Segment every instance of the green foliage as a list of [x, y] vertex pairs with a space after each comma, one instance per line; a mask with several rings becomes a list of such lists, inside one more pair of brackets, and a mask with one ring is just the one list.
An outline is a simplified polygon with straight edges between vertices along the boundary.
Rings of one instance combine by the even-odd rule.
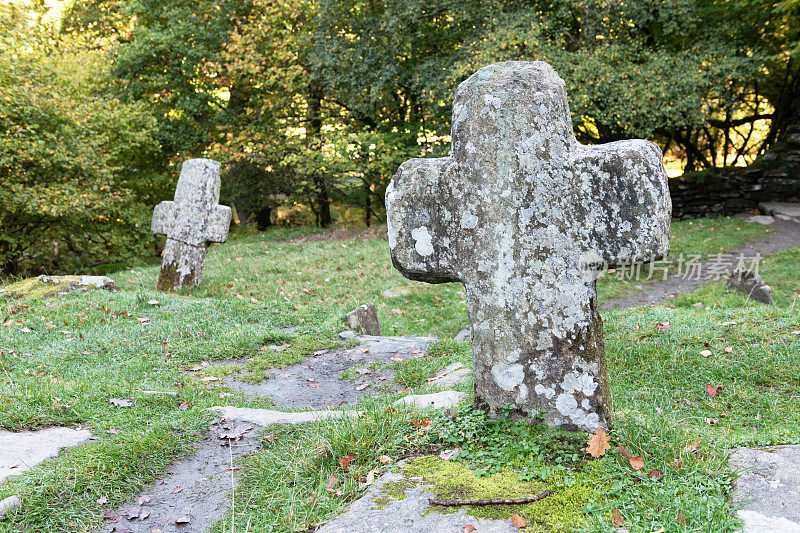
[[142, 103], [123, 103], [110, 93], [111, 80], [103, 53], [85, 50], [70, 38], [53, 43], [47, 26], [29, 26], [25, 12], [13, 5], [4, 7], [0, 15], [5, 30], [0, 54], [0, 177], [4, 185], [0, 190], [0, 274], [18, 274], [82, 268], [93, 264], [144, 253], [152, 242], [147, 221], [152, 204], [165, 185], [159, 175], [152, 171], [152, 162], [159, 148], [154, 136], [155, 122]]

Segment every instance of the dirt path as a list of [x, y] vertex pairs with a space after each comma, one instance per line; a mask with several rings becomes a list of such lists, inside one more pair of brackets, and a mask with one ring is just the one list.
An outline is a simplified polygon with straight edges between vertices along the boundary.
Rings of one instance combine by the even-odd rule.
[[[699, 269], [703, 276], [688, 276], [676, 275], [662, 282], [658, 282], [645, 285], [643, 290], [629, 293], [626, 297], [607, 300], [601, 304], [604, 309], [615, 309], [636, 306], [643, 306], [664, 304], [670, 300], [670, 295], [685, 293], [714, 281], [705, 277], [705, 273], [710, 271], [711, 260], [700, 264]], [[752, 258], [758, 255], [762, 257], [774, 254], [789, 248], [800, 246], [800, 224], [794, 222], [777, 219], [772, 225], [773, 231], [763, 239], [752, 242], [730, 252], [730, 260], [718, 263], [728, 273], [735, 267], [741, 257]]]
[[[235, 477], [231, 473], [239, 459], [255, 451], [259, 444], [258, 427], [230, 421], [223, 421], [212, 426], [193, 454], [174, 463], [164, 477], [147, 488], [133, 500], [105, 515], [106, 524], [102, 533], [173, 533], [202, 532], [224, 517], [231, 503], [231, 491], [235, 486]], [[225, 384], [253, 396], [272, 397], [280, 408], [323, 408], [356, 403], [362, 396], [395, 390], [400, 387], [393, 382], [394, 372], [386, 367], [389, 363], [424, 356], [427, 346], [438, 339], [430, 337], [388, 337], [360, 336], [361, 344], [355, 348], [321, 353], [301, 363], [276, 371], [276, 377], [259, 384], [250, 384], [235, 380], [235, 376], [226, 378]], [[352, 366], [369, 372], [353, 372], [354, 381], [340, 379], [341, 372]], [[219, 436], [232, 435], [240, 438], [227, 446], [228, 440]]]
[[[362, 344], [355, 348], [328, 352], [309, 357], [301, 363], [275, 371], [275, 377], [261, 383], [251, 384], [237, 380], [235, 376], [226, 377], [224, 381], [227, 386], [253, 396], [271, 397], [278, 407], [323, 409], [356, 403], [362, 396], [380, 393], [388, 393], [402, 387], [393, 381], [395, 372], [387, 366], [392, 362], [423, 356], [427, 346], [437, 339], [430, 337], [385, 337], [361, 336]], [[347, 380], [340, 379], [340, 373], [351, 367], [355, 367], [352, 378]]]

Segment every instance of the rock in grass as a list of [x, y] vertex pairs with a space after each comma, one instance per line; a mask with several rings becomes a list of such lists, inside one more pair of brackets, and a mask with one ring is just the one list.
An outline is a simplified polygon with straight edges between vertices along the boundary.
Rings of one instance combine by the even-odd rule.
[[4, 499], [0, 503], [0, 518], [1, 518], [10, 512], [20, 507], [21, 505], [21, 500], [17, 495], [13, 495]]
[[218, 205], [220, 191], [219, 162], [208, 159], [190, 159], [183, 163], [173, 201], [163, 201], [155, 207], [151, 224], [152, 233], [167, 236], [158, 283], [158, 290], [169, 291], [182, 287], [192, 287], [201, 284], [208, 242], [224, 242], [227, 238], [231, 217], [231, 207]]
[[378, 318], [376, 306], [370, 302], [357, 307], [343, 318], [344, 323], [351, 329], [362, 335], [366, 335], [381, 336], [381, 326]]
[[770, 286], [766, 284], [758, 274], [750, 270], [740, 268], [735, 270], [730, 276], [726, 285], [728, 289], [734, 290], [743, 294], [756, 301], [767, 304], [772, 304], [773, 300]]
[[41, 298], [55, 296], [74, 291], [105, 290], [114, 291], [118, 290], [114, 281], [105, 276], [68, 275], [62, 276], [53, 276], [41, 275], [37, 277], [25, 279], [0, 289], [0, 296], [10, 298], [37, 297]]
[[437, 393], [417, 395], [408, 395], [394, 402], [394, 405], [403, 405], [421, 408], [430, 408], [434, 409], [449, 408], [453, 407], [459, 404], [465, 396], [463, 392], [448, 390]]
[[547, 62], [516, 62], [495, 63], [479, 70], [458, 86], [453, 105], [452, 156], [435, 159], [411, 159], [400, 166], [386, 190], [388, 237], [394, 266], [409, 279], [433, 283], [463, 281], [472, 334], [476, 404], [493, 416], [502, 416], [504, 406], [512, 405], [517, 414], [530, 418], [542, 414], [548, 425], [590, 431], [609, 426], [610, 400], [602, 326], [595, 285], [597, 268], [607, 263], [627, 264], [661, 258], [669, 251], [671, 203], [660, 147], [646, 140], [628, 140], [587, 147], [576, 142], [564, 82]]
[[457, 362], [449, 365], [443, 369], [436, 373], [437, 374], [428, 380], [431, 385], [436, 385], [442, 387], [452, 386], [464, 382], [468, 380], [471, 372], [463, 363]]

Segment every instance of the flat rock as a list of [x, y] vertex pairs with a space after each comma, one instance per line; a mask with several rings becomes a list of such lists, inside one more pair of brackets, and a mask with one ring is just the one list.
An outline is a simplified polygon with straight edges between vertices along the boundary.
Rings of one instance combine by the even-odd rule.
[[395, 288], [389, 289], [383, 292], [383, 297], [387, 299], [391, 299], [409, 295], [412, 291], [408, 288], [404, 287], [399, 287]]
[[4, 288], [0, 289], [0, 295], [9, 298], [19, 298], [27, 296], [43, 297], [50, 297], [68, 293], [72, 291], [84, 291], [101, 289], [114, 291], [118, 289], [114, 281], [105, 276], [70, 275], [54, 276], [41, 275], [35, 278], [28, 278], [9, 285]]
[[772, 216], [761, 215], [757, 215], [747, 218], [748, 222], [761, 224], [764, 225], [771, 225], [775, 222], [775, 218]]
[[743, 533], [800, 533], [800, 468], [800, 445], [757, 448], [739, 448], [735, 450], [730, 460], [732, 466], [742, 471], [734, 486], [733, 504], [741, 509], [736, 513], [744, 522]]
[[471, 335], [470, 328], [471, 327], [467, 326], [458, 333], [454, 338], [454, 340], [461, 342], [466, 341], [470, 341], [471, 339]]
[[287, 412], [265, 409], [241, 408], [229, 406], [215, 406], [210, 409], [220, 417], [264, 426], [275, 424], [300, 424], [329, 419], [334, 419], [359, 416], [361, 412], [352, 410], [342, 411], [327, 410], [321, 411]]
[[16, 495], [12, 495], [0, 501], [0, 518], [21, 506], [21, 502], [20, 498]]
[[374, 483], [363, 497], [353, 503], [345, 514], [333, 520], [318, 530], [319, 533], [461, 533], [463, 525], [472, 524], [478, 533], [510, 533], [518, 531], [510, 526], [509, 520], [492, 520], [470, 516], [463, 509], [454, 513], [442, 514], [435, 512], [426, 512], [431, 508], [428, 499], [436, 496], [428, 490], [429, 485], [419, 484], [405, 490], [405, 498], [394, 500], [383, 507], [375, 502], [383, 497], [383, 488], [386, 483], [395, 483], [403, 479], [402, 474], [390, 472], [382, 476]]
[[436, 409], [453, 407], [460, 403], [466, 395], [462, 392], [449, 390], [436, 393], [417, 395], [408, 395], [396, 401], [394, 405], [404, 405], [422, 408], [431, 408]]
[[470, 369], [466, 367], [463, 363], [457, 362], [449, 365], [443, 369], [436, 373], [436, 375], [428, 379], [430, 384], [442, 387], [450, 386], [468, 381], [470, 377], [471, 373]]
[[758, 205], [767, 215], [781, 215], [795, 219], [800, 218], [800, 203], [778, 202], [763, 202]]
[[[425, 356], [427, 346], [438, 339], [431, 337], [405, 337], [353, 336], [362, 343], [355, 348], [318, 352], [309, 356], [303, 362], [280, 369], [275, 369], [273, 377], [263, 382], [250, 383], [239, 380], [235, 374], [224, 377], [224, 384], [251, 396], [272, 397], [277, 406], [302, 409], [320, 409], [353, 404], [365, 396], [391, 392], [403, 388], [394, 382], [395, 371], [391, 363]], [[352, 367], [370, 371], [353, 376], [355, 381], [342, 380], [342, 373]]]
[[343, 318], [344, 323], [352, 330], [362, 334], [381, 336], [381, 326], [378, 318], [376, 306], [372, 303], [368, 303], [357, 307]]
[[36, 431], [15, 432], [0, 430], [0, 482], [10, 476], [20, 474], [49, 458], [57, 456], [60, 449], [81, 444], [88, 440], [92, 435], [88, 430], [59, 427], [52, 427]]

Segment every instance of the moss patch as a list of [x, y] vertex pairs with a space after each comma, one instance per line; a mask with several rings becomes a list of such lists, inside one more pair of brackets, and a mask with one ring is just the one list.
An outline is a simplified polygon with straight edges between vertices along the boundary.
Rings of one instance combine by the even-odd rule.
[[69, 292], [80, 286], [81, 280], [81, 276], [53, 276], [44, 278], [48, 281], [41, 280], [38, 278], [30, 278], [24, 279], [6, 286], [0, 289], [0, 296], [11, 299], [34, 298], [43, 298], [56, 296], [60, 293]]
[[537, 502], [521, 505], [470, 506], [448, 507], [432, 506], [427, 512], [451, 513], [463, 509], [472, 517], [508, 520], [515, 513], [524, 517], [528, 523], [526, 531], [541, 532], [572, 531], [589, 521], [582, 511], [590, 501], [603, 498], [598, 491], [599, 484], [594, 473], [594, 467], [590, 466], [585, 473], [569, 473], [565, 476], [553, 476], [549, 481], [521, 482], [515, 472], [502, 472], [478, 478], [467, 465], [454, 461], [444, 461], [435, 456], [416, 458], [399, 470], [405, 479], [395, 482], [388, 482], [383, 487], [383, 495], [374, 501], [379, 507], [383, 507], [395, 500], [403, 499], [407, 490], [419, 484], [431, 485], [436, 498], [449, 500], [514, 499], [535, 495], [549, 489], [554, 494]]

